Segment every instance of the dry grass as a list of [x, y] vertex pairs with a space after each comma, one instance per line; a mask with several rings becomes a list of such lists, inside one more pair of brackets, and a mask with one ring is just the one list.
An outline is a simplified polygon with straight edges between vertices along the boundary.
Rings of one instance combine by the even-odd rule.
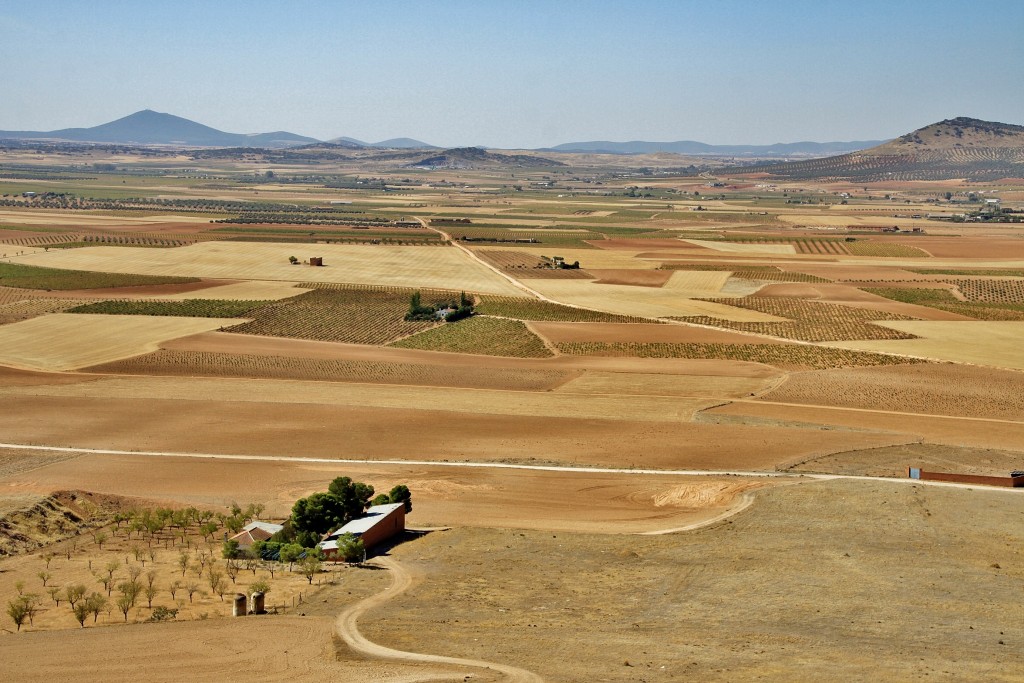
[[[320, 282], [402, 286], [474, 291], [515, 296], [519, 291], [504, 279], [458, 249], [452, 248], [425, 249], [414, 246], [317, 244], [313, 245], [225, 242], [210, 241], [179, 248], [161, 249], [126, 247], [95, 247], [39, 253], [15, 258], [17, 262], [33, 265], [111, 273], [138, 273], [146, 275], [201, 277], [223, 279], [286, 281], [306, 280]], [[303, 260], [317, 255], [324, 259], [324, 268], [289, 264], [290, 255]]]
[[881, 324], [908, 335], [913, 335], [919, 338], [893, 341], [877, 340], [831, 342], [830, 346], [874, 352], [910, 354], [935, 359], [1014, 369], [1024, 369], [1024, 351], [1019, 342], [1024, 334], [1024, 321], [977, 321], [955, 322], [929, 321], [894, 321]]
[[27, 368], [53, 371], [65, 370], [107, 362], [156, 350], [159, 342], [215, 329], [238, 322], [230, 319], [127, 316], [86, 315], [58, 313], [6, 325], [0, 326], [0, 363]]
[[805, 372], [791, 374], [783, 384], [762, 397], [767, 401], [878, 410], [1013, 420], [1024, 420], [1024, 394], [1019, 390], [1024, 376], [1017, 372], [995, 370], [965, 365], [941, 364], [921, 364], [893, 367]]
[[679, 292], [660, 288], [605, 284], [600, 285], [587, 282], [535, 280], [531, 282], [531, 287], [554, 300], [599, 311], [628, 316], [671, 317], [696, 316], [707, 316], [743, 322], [759, 322], [780, 321], [778, 317], [752, 310], [710, 301], [686, 298]]

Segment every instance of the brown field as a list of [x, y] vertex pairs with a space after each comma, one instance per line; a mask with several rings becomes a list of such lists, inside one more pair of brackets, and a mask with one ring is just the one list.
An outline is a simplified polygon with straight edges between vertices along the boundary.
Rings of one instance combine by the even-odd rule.
[[[155, 350], [161, 341], [216, 329], [236, 323], [236, 319], [90, 315], [81, 315], [58, 313], [0, 326], [0, 363], [22, 368], [46, 370], [67, 370], [120, 359]], [[114, 329], [118, 333], [112, 338]]]
[[581, 269], [556, 269], [548, 267], [549, 263], [536, 255], [522, 252], [497, 250], [480, 250], [476, 252], [483, 260], [505, 272], [513, 275], [518, 279], [592, 279], [591, 273]]
[[904, 339], [911, 337], [911, 333], [874, 324], [880, 321], [896, 321], [907, 320], [909, 316], [822, 301], [809, 301], [801, 299], [750, 296], [740, 299], [719, 299], [714, 303], [725, 303], [756, 311], [782, 319], [790, 319], [777, 322], [746, 321], [742, 322], [717, 320], [710, 316], [695, 316], [687, 319], [694, 323], [718, 326], [789, 339], [815, 342], [856, 339]]
[[[1019, 504], [1013, 491], [982, 496], [968, 491], [876, 483], [831, 482], [759, 491], [754, 507], [722, 523], [686, 535], [636, 538], [610, 545], [606, 538], [503, 530], [443, 532], [395, 549], [393, 557], [422, 576], [421, 581], [394, 601], [394, 616], [367, 626], [370, 637], [400, 648], [496, 660], [526, 668], [551, 681], [786, 680], [857, 680], [867, 672], [881, 670], [892, 679], [1014, 680], [1024, 658], [1010, 645], [1024, 639], [1024, 612], [1016, 601], [991, 603], [984, 595], [999, 595], [1024, 576], [1014, 549], [1020, 543]], [[548, 650], [565, 642], [570, 632], [574, 656], [550, 656]], [[977, 525], [962, 522], [980, 516]]]
[[[0, 291], [0, 392], [0, 604], [14, 599], [19, 581], [39, 593], [43, 551], [75, 547], [54, 559], [49, 580], [99, 585], [90, 573], [112, 559], [158, 571], [155, 605], [180, 607], [177, 623], [150, 624], [146, 603], [79, 628], [65, 605], [46, 600], [36, 622], [17, 634], [2, 613], [0, 679], [262, 680], [497, 681], [996, 680], [1024, 680], [1024, 612], [1014, 595], [1022, 580], [1020, 493], [976, 486], [929, 485], [906, 480], [906, 467], [1001, 475], [1024, 467], [1023, 322], [967, 319], [1024, 315], [1024, 247], [1018, 225], [937, 222], [909, 215], [971, 211], [977, 205], [946, 202], [944, 192], [997, 191], [1007, 209], [1024, 210], [1024, 190], [1004, 184], [801, 182], [714, 177], [719, 160], [691, 160], [711, 170], [701, 176], [672, 176], [680, 156], [565, 155], [566, 168], [409, 170], [407, 160], [362, 149], [307, 162], [277, 163], [260, 151], [236, 159], [157, 152], [148, 157], [99, 147], [78, 152], [0, 149], [0, 163], [40, 169], [40, 180], [3, 179], [15, 196], [26, 182], [80, 196], [129, 195], [171, 201], [171, 210], [58, 211], [38, 208], [46, 199], [0, 210], [0, 232], [7, 261], [60, 268], [200, 278], [187, 284], [54, 292]], [[90, 531], [118, 506], [193, 505], [220, 511], [233, 502], [266, 504], [265, 517], [283, 519], [296, 501], [344, 474], [383, 490], [401, 481], [414, 492], [410, 526], [436, 530], [408, 537], [363, 568], [334, 568], [311, 588], [299, 574], [279, 573], [268, 598], [281, 614], [235, 620], [209, 586], [192, 602], [168, 591], [179, 540], [160, 537], [151, 559], [143, 539], [107, 539], [103, 549]], [[541, 244], [361, 245], [262, 241], [308, 235], [308, 226], [267, 223], [260, 232], [211, 233], [217, 204], [194, 216], [179, 212], [180, 200], [217, 199], [307, 213], [341, 198], [374, 223], [471, 216], [473, 234], [534, 236]], [[245, 321], [61, 314], [62, 306], [87, 299], [268, 300]], [[479, 314], [453, 324], [402, 320], [416, 290], [429, 304], [470, 296]], [[480, 660], [475, 665], [362, 649], [350, 628], [353, 608], [362, 634], [385, 647]], [[95, 162], [126, 169], [84, 180], [48, 178], [56, 166]], [[311, 176], [384, 179], [388, 187], [326, 187]], [[886, 224], [923, 227], [926, 234], [871, 234], [847, 230]], [[645, 198], [626, 196], [641, 163], [647, 168]], [[581, 271], [535, 268], [554, 256], [580, 262]], [[325, 266], [291, 265], [287, 257], [323, 257]], [[266, 165], [282, 180], [253, 181]], [[380, 228], [395, 238], [427, 231]], [[548, 173], [558, 188], [534, 181]]]
[[783, 383], [763, 396], [766, 401], [857, 408], [885, 411], [923, 413], [1024, 421], [1024, 395], [1021, 391], [1024, 373], [964, 365], [942, 364], [920, 364], [885, 367], [849, 369], [792, 373]]
[[816, 284], [794, 283], [792, 284], [774, 284], [761, 288], [755, 295], [760, 297], [797, 298], [849, 306], [925, 320], [969, 320], [970, 318], [953, 313], [924, 306], [894, 301], [862, 290], [849, 285], [835, 284]]
[[1020, 352], [1019, 342], [1024, 326], [1021, 322], [996, 322], [982, 321], [960, 322], [912, 321], [892, 321], [879, 324], [903, 333], [915, 335], [918, 339], [830, 342], [831, 346], [877, 352], [907, 354], [938, 360], [971, 363], [1019, 370], [1024, 369], [1024, 357]]
[[673, 273], [659, 270], [619, 269], [592, 269], [588, 271], [596, 278], [595, 284], [604, 284], [627, 285], [651, 287], [661, 287], [668, 281]]
[[[683, 293], [663, 288], [639, 287], [623, 285], [600, 285], [589, 282], [575, 281], [542, 281], [531, 281], [532, 287], [550, 299], [563, 303], [621, 315], [636, 315], [654, 317], [698, 316], [702, 315], [741, 322], [770, 322], [780, 320], [775, 316], [719, 303], [686, 298]], [[698, 292], [694, 294], [707, 296], [708, 292]]]
[[110, 374], [153, 375], [186, 377], [195, 376], [371, 383], [526, 391], [537, 391], [551, 389], [572, 378], [573, 374], [565, 372], [507, 368], [498, 370], [460, 366], [448, 367], [436, 365], [298, 358], [283, 356], [233, 354], [160, 350], [154, 353], [83, 369], [83, 371]]
[[[153, 249], [129, 247], [90, 247], [67, 250], [56, 250], [13, 258], [15, 262], [54, 268], [149, 275], [164, 275], [230, 279], [285, 281], [305, 280], [318, 282], [419, 287], [472, 291], [515, 296], [521, 292], [498, 275], [454, 248], [425, 249], [414, 246], [317, 244], [313, 245], [225, 242], [204, 242], [189, 246], [170, 249]], [[288, 257], [303, 251], [324, 257], [323, 268], [289, 264]]]

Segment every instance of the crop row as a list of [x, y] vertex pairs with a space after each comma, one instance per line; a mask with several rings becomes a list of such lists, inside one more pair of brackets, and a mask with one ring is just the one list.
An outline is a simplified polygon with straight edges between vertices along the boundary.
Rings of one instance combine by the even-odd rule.
[[925, 362], [920, 360], [874, 353], [815, 346], [786, 344], [725, 344], [691, 343], [609, 342], [573, 342], [556, 344], [558, 351], [566, 355], [580, 355], [655, 358], [713, 359], [758, 362], [786, 369], [820, 369], [890, 365]]
[[482, 295], [476, 309], [478, 313], [527, 321], [580, 322], [621, 323], [648, 323], [653, 321], [645, 318], [612, 314], [532, 299], [486, 295]]
[[0, 305], [0, 324], [7, 324], [49, 314], [62, 312], [80, 303], [78, 300], [73, 300], [50, 298], [35, 298], [33, 299], [25, 299]]
[[761, 312], [789, 320], [772, 322], [739, 322], [704, 316], [685, 317], [680, 319], [690, 322], [802, 341], [832, 341], [862, 339], [875, 340], [916, 338], [898, 330], [871, 324], [875, 320], [912, 320], [908, 316], [824, 302], [787, 298], [753, 296], [733, 299], [707, 299], [714, 302]]
[[540, 358], [554, 356], [539, 337], [531, 332], [522, 321], [478, 315], [461, 321], [444, 325], [406, 338], [392, 344], [396, 347], [445, 352], [512, 357]]
[[67, 311], [71, 313], [121, 315], [196, 317], [222, 318], [245, 317], [253, 310], [272, 303], [268, 301], [248, 300], [189, 299], [178, 301], [126, 300], [109, 300], [79, 305]]
[[508, 273], [512, 274], [521, 279], [592, 279], [592, 275], [580, 269], [574, 269], [553, 268], [551, 262], [525, 252], [498, 250], [480, 250], [475, 253], [482, 259]]
[[54, 290], [72, 290], [187, 283], [198, 282], [197, 278], [109, 273], [55, 269], [8, 263], [0, 263], [0, 286], [31, 289]]
[[[431, 321], [405, 321], [404, 317], [409, 308], [411, 290], [383, 291], [366, 288], [321, 288], [287, 300], [273, 303], [253, 311], [248, 315], [254, 320], [227, 328], [229, 332], [326, 341], [377, 345], [388, 343], [437, 325]], [[448, 302], [452, 293], [423, 290], [421, 294], [424, 303]]]
[[996, 321], [1017, 321], [1024, 320], [1024, 303], [985, 301], [959, 301], [950, 291], [943, 289], [935, 289], [906, 287], [908, 288], [862, 288], [867, 292], [901, 302], [925, 306], [981, 320]]
[[796, 272], [785, 271], [775, 266], [748, 266], [738, 267], [734, 265], [716, 264], [678, 264], [668, 263], [660, 265], [659, 270], [685, 271], [698, 271], [731, 272], [733, 277], [749, 280], [775, 282], [829, 283], [833, 281], [819, 276]]
[[859, 240], [846, 244], [849, 254], [857, 256], [892, 257], [930, 257], [930, 254], [916, 247], [900, 243]]
[[956, 286], [968, 301], [999, 303], [1024, 303], [1024, 279], [956, 279], [947, 281]]
[[93, 367], [90, 371], [123, 374], [236, 377], [327, 381], [532, 391], [543, 391], [565, 380], [566, 374], [559, 371], [506, 368], [480, 368], [461, 365], [440, 364], [436, 365], [304, 358], [183, 351], [160, 350], [153, 353]]
[[16, 238], [6, 238], [2, 240], [5, 245], [30, 246], [41, 246], [79, 241], [82, 236], [74, 233], [53, 233], [55, 234], [39, 235], [30, 237]]

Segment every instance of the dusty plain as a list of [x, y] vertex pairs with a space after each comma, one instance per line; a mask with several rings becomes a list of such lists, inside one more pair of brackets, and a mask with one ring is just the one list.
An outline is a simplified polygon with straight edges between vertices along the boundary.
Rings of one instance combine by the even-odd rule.
[[[19, 164], [19, 179], [0, 182], [9, 204], [0, 211], [0, 600], [6, 608], [24, 591], [42, 596], [40, 612], [18, 630], [6, 614], [0, 628], [0, 673], [5, 680], [48, 680], [74, 669], [76, 680], [224, 680], [242, 671], [253, 680], [479, 681], [1024, 680], [1021, 537], [1024, 494], [1017, 490], [908, 481], [906, 467], [1004, 477], [1024, 467], [1024, 350], [1024, 229], [984, 214], [980, 197], [999, 192], [1007, 209], [1022, 210], [1024, 182], [829, 184], [714, 175], [633, 174], [631, 158], [566, 154], [570, 167], [419, 169], [368, 152], [314, 162], [336, 186], [308, 182], [309, 165], [267, 161], [279, 178], [253, 181], [252, 159], [203, 159], [204, 177], [187, 154], [145, 157], [99, 147], [74, 155], [0, 150], [0, 165]], [[413, 493], [412, 532], [359, 566], [329, 565], [311, 578], [277, 565], [242, 571], [237, 586], [268, 579], [276, 614], [235, 620], [213, 581], [184, 598], [169, 591], [179, 553], [217, 556], [222, 532], [126, 530], [112, 515], [126, 509], [228, 512], [234, 504], [261, 504], [264, 518], [284, 520], [295, 502], [344, 474], [383, 490], [404, 482]], [[145, 560], [160, 589], [152, 604], [107, 610], [79, 626], [67, 604], [50, 600], [41, 581], [101, 588], [93, 574], [115, 559], [120, 577]], [[472, 324], [431, 321], [402, 328], [405, 303], [419, 290], [428, 304], [465, 294], [481, 308]], [[125, 276], [180, 276], [196, 280], [93, 287], [83, 284], [93, 271]], [[265, 307], [238, 317], [202, 316], [248, 300]], [[146, 173], [73, 171], [84, 158]], [[812, 344], [785, 333], [788, 322], [828, 333]], [[355, 327], [383, 329], [377, 343], [347, 343]], [[388, 191], [352, 186], [358, 175], [382, 177]], [[128, 314], [67, 312], [90, 301]], [[172, 623], [151, 623], [157, 606], [179, 609]], [[158, 668], [121, 656], [159, 650]], [[268, 320], [257, 336], [231, 328], [255, 319]], [[201, 569], [182, 569], [182, 582], [208, 581]], [[312, 288], [314, 294], [332, 306], [302, 308]], [[253, 206], [229, 211], [216, 202], [241, 200]]]

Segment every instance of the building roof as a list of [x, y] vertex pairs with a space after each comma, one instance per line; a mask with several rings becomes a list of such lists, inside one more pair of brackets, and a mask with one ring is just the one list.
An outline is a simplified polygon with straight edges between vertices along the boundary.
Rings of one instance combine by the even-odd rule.
[[280, 531], [285, 527], [282, 526], [284, 525], [261, 521], [253, 521], [243, 527], [243, 530], [247, 531], [251, 531], [255, 529], [260, 529], [272, 535]]
[[274, 534], [283, 529], [283, 525], [266, 522], [256, 521], [246, 525], [243, 530], [229, 539], [238, 542], [239, 546], [248, 546], [258, 541], [268, 541]]
[[[331, 533], [318, 545], [324, 549], [337, 547], [336, 539], [345, 534], [350, 533], [358, 537], [373, 527], [387, 517], [397, 509], [404, 507], [404, 503], [390, 504], [371, 506], [362, 517], [351, 521], [337, 530]], [[334, 545], [326, 545], [331, 542]]]

